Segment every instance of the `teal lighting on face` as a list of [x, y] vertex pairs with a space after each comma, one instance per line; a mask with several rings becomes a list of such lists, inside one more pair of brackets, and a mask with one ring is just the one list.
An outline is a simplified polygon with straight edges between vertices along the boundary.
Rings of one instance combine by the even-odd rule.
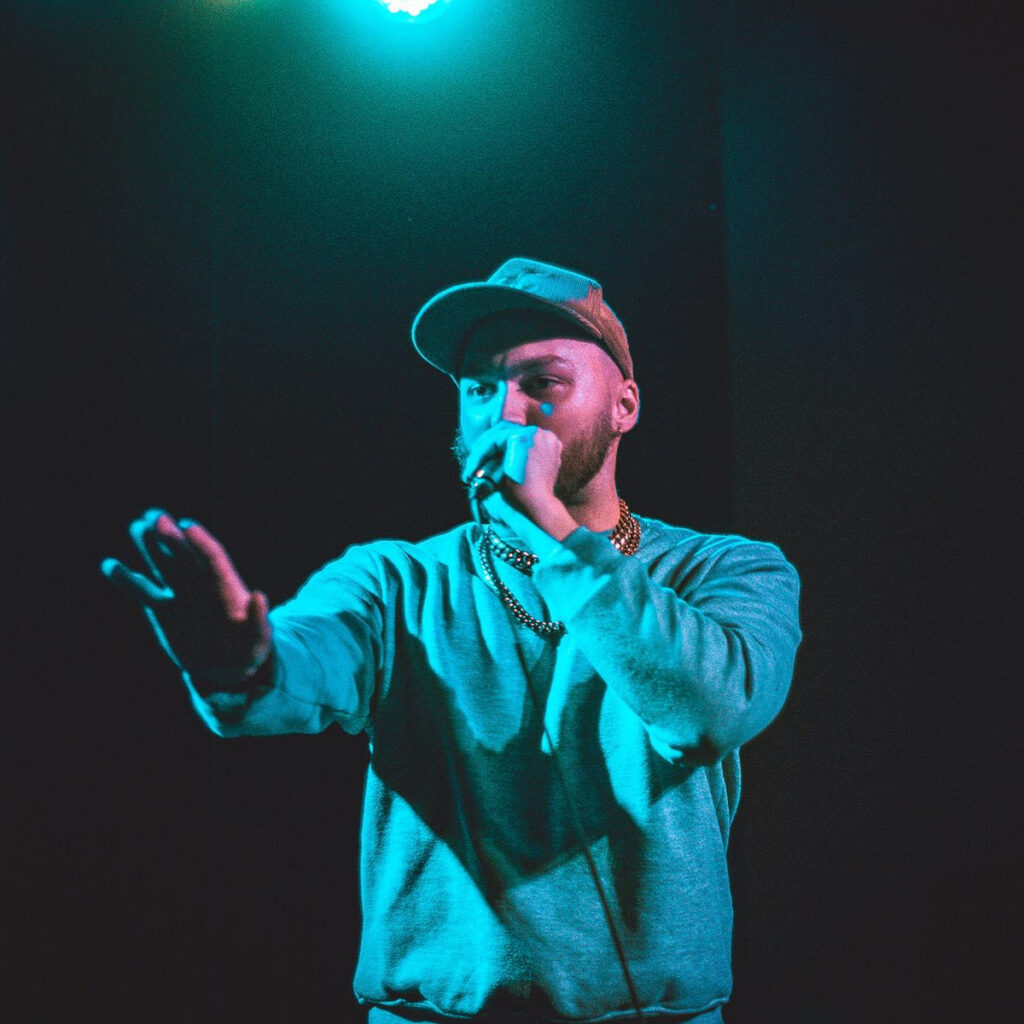
[[507, 384], [503, 379], [492, 382], [480, 381], [467, 378], [460, 381], [460, 422], [467, 444], [471, 444], [484, 431], [496, 425], [502, 420], [505, 400], [507, 393]]
[[551, 416], [554, 411], [554, 407], [552, 403], [548, 402], [542, 402], [540, 405], [540, 410], [544, 416]]
[[391, 19], [413, 23], [421, 23], [431, 20], [444, 12], [451, 0], [373, 0], [378, 10]]

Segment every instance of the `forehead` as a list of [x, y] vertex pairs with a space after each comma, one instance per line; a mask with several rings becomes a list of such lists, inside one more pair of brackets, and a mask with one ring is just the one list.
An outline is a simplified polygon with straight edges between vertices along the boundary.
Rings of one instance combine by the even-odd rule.
[[461, 369], [460, 377], [474, 377], [482, 375], [507, 375], [526, 369], [534, 369], [549, 365], [553, 368], [578, 369], [592, 366], [604, 353], [597, 343], [582, 340], [552, 337], [517, 343], [513, 342], [499, 346], [474, 346], [467, 349]]

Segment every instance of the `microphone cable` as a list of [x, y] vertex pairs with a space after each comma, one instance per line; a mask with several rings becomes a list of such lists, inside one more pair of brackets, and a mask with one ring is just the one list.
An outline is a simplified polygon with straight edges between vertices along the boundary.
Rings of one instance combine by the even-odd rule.
[[615, 922], [610, 902], [600, 877], [596, 863], [590, 850], [577, 806], [573, 798], [552, 737], [546, 723], [543, 705], [535, 689], [521, 650], [517, 644], [516, 650], [535, 710], [540, 719], [542, 730], [550, 751], [552, 761], [569, 814], [570, 823], [580, 849], [585, 859], [601, 905], [637, 1021], [643, 1024], [644, 1016], [623, 941]]
[[[552, 737], [547, 726], [544, 707], [536, 690], [521, 649], [517, 644], [516, 651], [531, 700], [538, 716], [569, 816], [570, 824], [577, 843], [584, 857], [596, 891], [615, 950], [621, 971], [637, 1021], [643, 1024], [644, 1016], [623, 941], [615, 922], [611, 905], [589, 846], [578, 809], [572, 794]], [[496, 487], [495, 480], [481, 472], [470, 481], [470, 503], [474, 519], [479, 524], [487, 523], [489, 518], [481, 503]]]

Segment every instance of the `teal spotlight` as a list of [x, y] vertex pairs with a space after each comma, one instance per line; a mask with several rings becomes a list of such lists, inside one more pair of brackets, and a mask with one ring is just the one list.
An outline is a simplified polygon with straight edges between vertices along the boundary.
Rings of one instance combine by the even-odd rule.
[[438, 16], [446, 10], [451, 0], [373, 0], [377, 9], [391, 20], [420, 23], [431, 20]]

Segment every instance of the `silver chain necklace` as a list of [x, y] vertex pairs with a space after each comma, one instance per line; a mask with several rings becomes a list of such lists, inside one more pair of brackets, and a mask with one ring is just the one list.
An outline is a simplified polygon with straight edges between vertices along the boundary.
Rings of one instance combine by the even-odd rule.
[[[543, 638], [558, 639], [567, 631], [565, 625], [559, 621], [539, 619], [529, 613], [497, 575], [493, 560], [494, 554], [525, 575], [530, 575], [538, 559], [536, 555], [508, 544], [497, 536], [490, 526], [486, 526], [477, 546], [484, 580], [488, 586], [499, 598], [516, 620]], [[629, 556], [634, 554], [638, 548], [642, 537], [642, 526], [620, 497], [619, 502], [620, 516], [608, 540], [624, 555]]]

